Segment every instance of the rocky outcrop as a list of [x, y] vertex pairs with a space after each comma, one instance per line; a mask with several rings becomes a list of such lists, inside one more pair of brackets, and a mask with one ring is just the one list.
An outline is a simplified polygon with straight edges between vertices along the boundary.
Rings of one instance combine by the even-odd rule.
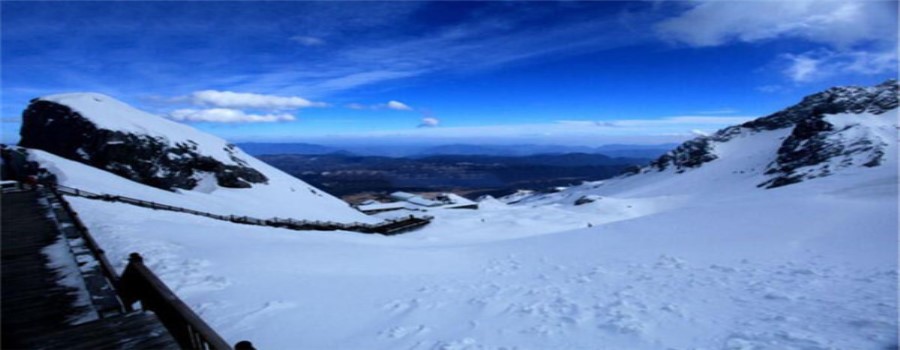
[[[885, 155], [885, 150], [888, 145], [878, 138], [868, 134], [865, 126], [857, 125], [845, 126], [840, 128], [830, 123], [821, 116], [804, 119], [798, 123], [779, 148], [776, 159], [770, 164], [765, 173], [773, 177], [759, 185], [760, 187], [773, 188], [800, 182], [804, 180], [827, 176], [839, 169], [854, 166], [873, 167], [881, 164]], [[864, 130], [850, 130], [857, 128]]]
[[164, 137], [139, 134], [100, 128], [89, 119], [65, 105], [35, 98], [24, 112], [19, 146], [40, 149], [76, 161], [105, 170], [141, 183], [163, 189], [193, 189], [203, 177], [214, 176], [218, 186], [234, 188], [248, 188], [254, 183], [266, 183], [268, 179], [236, 155], [237, 149], [232, 145], [227, 145], [224, 150], [230, 157], [231, 165], [200, 152], [200, 145], [193, 141], [187, 141], [172, 143]]
[[651, 162], [650, 166], [661, 171], [672, 166], [678, 174], [688, 169], [698, 167], [704, 163], [714, 160], [718, 158], [713, 152], [712, 145], [712, 139], [709, 137], [699, 137], [688, 141], [680, 145], [673, 150], [661, 156], [656, 160]]

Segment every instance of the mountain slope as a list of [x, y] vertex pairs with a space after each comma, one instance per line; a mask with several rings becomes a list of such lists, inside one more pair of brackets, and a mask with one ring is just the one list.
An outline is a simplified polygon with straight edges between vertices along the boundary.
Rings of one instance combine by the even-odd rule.
[[265, 176], [246, 163], [248, 156], [234, 146], [219, 138], [198, 131], [186, 125], [177, 123], [139, 110], [105, 95], [93, 93], [71, 93], [43, 97], [33, 100], [23, 114], [20, 146], [45, 150], [63, 157], [103, 169], [145, 184], [165, 189], [192, 189], [206, 176], [213, 176], [220, 187], [245, 188], [268, 181]]
[[[896, 137], [880, 137], [890, 126], [890, 121], [896, 122], [896, 109], [898, 105], [898, 82], [894, 79], [872, 87], [836, 87], [806, 97], [798, 104], [773, 114], [743, 124], [722, 129], [712, 135], [698, 137], [686, 142], [652, 162], [650, 166], [641, 170], [642, 173], [672, 169], [677, 173], [682, 173], [719, 159], [722, 155], [718, 149], [734, 139], [768, 132], [790, 130], [790, 135], [784, 138], [772, 161], [765, 168], [765, 173], [771, 177], [758, 185], [769, 188], [778, 187], [811, 178], [826, 176], [832, 171], [822, 170], [829, 167], [826, 163], [839, 156], [843, 158], [842, 167], [853, 165], [875, 166], [883, 161], [886, 146], [896, 141]], [[817, 167], [819, 171], [799, 170], [806, 167]], [[847, 117], [826, 117], [830, 115], [847, 115]], [[859, 133], [868, 135], [860, 139]], [[881, 130], [867, 130], [873, 128]]]
[[24, 114], [21, 146], [32, 149], [30, 157], [55, 174], [61, 184], [93, 192], [125, 196], [225, 215], [244, 215], [262, 218], [287, 217], [296, 219], [373, 222], [377, 220], [360, 213], [342, 201], [252, 157], [221, 139], [175, 122], [137, 110], [108, 96], [91, 93], [80, 93], [49, 96], [33, 100]]
[[813, 193], [828, 192], [865, 183], [890, 181], [897, 176], [898, 82], [892, 80], [873, 87], [836, 87], [804, 98], [799, 104], [765, 117], [723, 129], [710, 136], [702, 136], [688, 141], [637, 171], [614, 179], [577, 186], [560, 193], [534, 195], [524, 199], [520, 203], [537, 204], [561, 203], [572, 205], [583, 196], [666, 197], [670, 199], [684, 197], [681, 201], [708, 200], [750, 195], [752, 191], [762, 191], [810, 181], [806, 188]]

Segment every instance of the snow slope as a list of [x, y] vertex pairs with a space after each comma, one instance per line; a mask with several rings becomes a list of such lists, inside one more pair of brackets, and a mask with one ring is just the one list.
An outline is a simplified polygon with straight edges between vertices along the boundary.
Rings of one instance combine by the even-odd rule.
[[[762, 189], [758, 187], [773, 177], [765, 172], [777, 158], [781, 143], [792, 134], [792, 128], [742, 133], [734, 136], [726, 142], [715, 143], [711, 151], [717, 158], [696, 168], [682, 171], [671, 168], [660, 171], [653, 171], [575, 186], [559, 193], [535, 195], [519, 199], [520, 203], [541, 204], [553, 203], [570, 204], [582, 196], [589, 195], [641, 197], [680, 196], [714, 201], [753, 194], [757, 191], [780, 193], [781, 189]], [[844, 154], [838, 154], [819, 164], [797, 169], [799, 173], [820, 174], [812, 177], [810, 188], [820, 191], [827, 191], [850, 184], [877, 181], [889, 176], [884, 173], [897, 170], [898, 110], [894, 109], [877, 116], [866, 113], [829, 115], [824, 118], [834, 124], [839, 131], [828, 134], [827, 139], [846, 148]], [[873, 167], [862, 166], [871, 159], [871, 152], [853, 152], [854, 148], [860, 145], [861, 141], [878, 146], [878, 151], [883, 152], [880, 165]], [[826, 174], [821, 173], [827, 168]]]
[[[260, 348], [354, 349], [880, 349], [897, 347], [898, 237], [896, 114], [883, 123], [869, 123], [845, 136], [877, 137], [886, 142], [885, 164], [875, 167], [845, 167], [831, 175], [773, 189], [757, 188], [786, 130], [774, 130], [740, 136], [716, 148], [718, 159], [684, 173], [654, 172], [575, 187], [562, 192], [529, 198], [513, 205], [487, 200], [477, 211], [434, 210], [435, 222], [421, 231], [390, 237], [343, 233], [301, 232], [233, 225], [198, 217], [75, 198], [73, 204], [119, 268], [123, 268], [129, 252], [141, 251], [154, 271], [231, 342], [249, 338]], [[585, 194], [600, 196], [595, 202], [577, 206], [573, 202]]]
[[28, 150], [30, 160], [36, 161], [44, 168], [56, 175], [59, 184], [101, 194], [117, 195], [224, 215], [236, 215], [260, 218], [270, 218], [274, 217], [312, 220], [326, 220], [342, 222], [361, 222], [374, 223], [380, 220], [360, 213], [346, 203], [301, 181], [249, 156], [245, 160], [253, 167], [270, 178], [267, 184], [256, 184], [250, 189], [237, 189], [218, 187], [213, 178], [192, 190], [178, 190], [172, 192], [141, 184], [108, 172], [38, 150]]
[[[78, 126], [88, 122], [91, 126], [86, 136], [70, 131], [85, 140], [84, 148], [95, 148], [96, 154], [79, 154], [78, 162], [39, 150], [30, 150], [30, 158], [55, 174], [60, 184], [96, 193], [118, 195], [225, 215], [243, 215], [264, 218], [274, 217], [345, 222], [374, 222], [378, 220], [362, 214], [344, 202], [250, 156], [222, 139], [176, 122], [141, 111], [111, 97], [95, 93], [72, 93], [42, 97], [33, 101], [32, 107], [43, 101], [57, 104], [43, 109], [35, 109], [29, 120], [33, 124], [70, 123], [65, 125]], [[101, 159], [120, 155], [91, 144], [111, 132], [117, 132], [121, 140], [98, 140], [109, 143], [155, 143], [163, 146], [132, 145], [150, 153], [142, 155], [131, 155], [125, 158], [140, 158], [131, 163], [118, 163], [106, 166], [132, 174], [144, 168], [143, 163], [157, 163], [160, 178], [186, 176], [196, 179], [196, 185], [189, 189], [173, 187], [170, 192], [136, 182], [141, 176], [126, 177], [117, 175], [113, 170], [89, 166], [92, 156], [99, 154]], [[245, 183], [248, 188], [223, 187], [220, 177], [238, 173], [232, 182]], [[231, 167], [213, 171], [204, 156]], [[245, 182], [240, 176], [257, 172], [263, 175], [262, 180]], [[168, 162], [164, 167], [158, 163], [174, 158], [193, 158], [197, 161]], [[51, 141], [36, 137], [35, 142], [49, 147]], [[48, 128], [29, 131], [57, 132], [59, 130]], [[59, 113], [59, 109], [69, 108], [73, 113]]]
[[[826, 193], [812, 182], [782, 188], [781, 192], [753, 191], [744, 196], [714, 200], [696, 200], [637, 213], [653, 202], [645, 197], [621, 197], [592, 213], [565, 211], [586, 208], [560, 205], [489, 206], [478, 211], [435, 210], [436, 223], [418, 232], [392, 237], [337, 233], [305, 232], [238, 226], [197, 217], [76, 198], [72, 202], [120, 269], [131, 251], [144, 253], [150, 267], [229, 341], [249, 339], [262, 348], [353, 349], [769, 349], [879, 349], [897, 345], [897, 233], [896, 171], [882, 171], [883, 181], [847, 183]], [[589, 216], [596, 222], [590, 229], [582, 224]]]
[[[157, 137], [167, 140], [172, 144], [194, 142], [200, 147], [199, 152], [226, 164], [237, 164], [225, 150], [228, 143], [220, 138], [197, 130], [187, 125], [175, 122], [140, 110], [109, 96], [97, 93], [79, 92], [45, 96], [38, 99], [64, 105], [88, 119], [96, 125], [98, 129], [103, 129], [133, 134]], [[250, 158], [245, 153], [238, 156], [243, 159]]]

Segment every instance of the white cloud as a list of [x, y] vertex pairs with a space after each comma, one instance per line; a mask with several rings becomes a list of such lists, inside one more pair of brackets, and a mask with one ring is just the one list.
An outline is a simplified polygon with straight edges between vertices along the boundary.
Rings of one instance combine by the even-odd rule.
[[579, 120], [561, 120], [556, 122], [557, 124], [564, 125], [579, 126], [590, 127], [617, 127], [616, 123], [611, 121], [601, 121]]
[[595, 127], [616, 127], [620, 128], [627, 127], [648, 127], [694, 125], [701, 125], [705, 127], [714, 126], [718, 126], [723, 127], [743, 123], [755, 117], [749, 116], [729, 116], [688, 115], [684, 116], [672, 116], [654, 119], [627, 119], [596, 121], [590, 120], [560, 120], [555, 123], [562, 125], [580, 127], [594, 126]]
[[169, 118], [179, 121], [204, 122], [227, 123], [244, 123], [269, 122], [292, 121], [296, 119], [292, 114], [266, 114], [262, 115], [254, 114], [248, 114], [240, 110], [224, 108], [213, 108], [211, 109], [179, 109], [174, 111], [169, 114]]
[[[331, 73], [336, 74], [340, 74], [340, 76], [313, 83], [307, 89], [315, 93], [323, 93], [337, 91], [341, 91], [381, 82], [415, 76], [424, 73], [424, 71], [418, 70], [386, 70], [381, 69], [347, 74], [346, 75], [339, 71]], [[326, 68], [330, 71], [334, 68]], [[275, 79], [284, 79], [276, 77]], [[278, 74], [284, 75], [283, 72]]]
[[191, 99], [194, 104], [226, 108], [251, 108], [275, 110], [294, 109], [313, 107], [324, 107], [328, 105], [321, 102], [314, 102], [300, 97], [292, 96], [283, 96], [267, 95], [251, 93], [241, 93], [228, 91], [206, 90], [193, 92]]
[[305, 46], [317, 46], [324, 45], [325, 41], [320, 38], [309, 36], [301, 36], [299, 35], [289, 38], [293, 41]]
[[627, 143], [649, 143], [676, 142], [695, 137], [697, 132], [711, 133], [719, 129], [752, 120], [755, 116], [674, 116], [654, 119], [625, 119], [596, 121], [592, 120], [572, 120], [544, 123], [505, 125], [493, 125], [458, 127], [430, 127], [440, 125], [439, 120], [432, 117], [423, 118], [417, 128], [334, 134], [328, 135], [328, 139], [335, 138], [378, 140], [392, 140], [443, 142], [528, 143], [589, 144], [598, 144], [622, 142]]
[[729, 114], [733, 114], [738, 112], [739, 111], [733, 108], [720, 108], [722, 109], [709, 110], [705, 110], [693, 112], [693, 113], [705, 115], [710, 115]]
[[344, 106], [348, 108], [358, 110], [363, 110], [367, 109], [372, 110], [377, 110], [388, 109], [402, 111], [413, 111], [414, 109], [408, 105], [404, 103], [394, 100], [388, 101], [390, 102], [370, 105], [366, 105], [358, 103], [350, 103]]
[[393, 100], [390, 100], [385, 106], [386, 108], [396, 110], [406, 111], [410, 111], [413, 109], [412, 108], [405, 104], [401, 102]]
[[657, 24], [655, 31], [665, 39], [697, 47], [722, 45], [734, 41], [751, 42], [779, 38], [800, 38], [841, 48], [868, 41], [890, 42], [896, 40], [896, 18], [893, 13], [897, 10], [890, 2], [792, 0], [788, 1], [722, 1], [694, 2], [691, 8], [676, 17], [665, 20]]
[[434, 127], [439, 126], [440, 122], [437, 118], [431, 117], [425, 117], [423, 118], [422, 118], [420, 123], [418, 126], [419, 128], [430, 127]]
[[895, 73], [897, 69], [897, 53], [893, 50], [880, 52], [858, 51], [835, 52], [828, 50], [816, 50], [797, 55], [791, 54], [782, 55], [784, 67], [782, 73], [793, 82], [798, 83], [808, 82], [845, 74], [875, 75]]
[[784, 71], [784, 74], [790, 79], [796, 82], [806, 82], [811, 80], [819, 73], [819, 69], [818, 69], [820, 61], [810, 57], [799, 55], [785, 55], [785, 58], [791, 62]]

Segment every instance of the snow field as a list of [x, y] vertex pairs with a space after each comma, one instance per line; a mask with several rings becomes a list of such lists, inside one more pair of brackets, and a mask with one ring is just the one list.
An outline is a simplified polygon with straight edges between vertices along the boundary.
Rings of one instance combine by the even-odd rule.
[[[115, 262], [123, 268], [128, 251], [142, 251], [152, 269], [231, 342], [246, 338], [265, 348], [360, 349], [485, 349], [608, 348], [613, 349], [774, 348], [785, 349], [882, 348], [896, 343], [897, 275], [896, 221], [877, 219], [896, 216], [896, 202], [889, 196], [857, 198], [840, 195], [796, 196], [816, 186], [799, 184], [775, 206], [765, 190], [730, 204], [692, 202], [585, 228], [579, 219], [559, 224], [567, 209], [577, 218], [584, 206], [490, 207], [475, 211], [437, 211], [434, 226], [401, 236], [387, 237], [337, 232], [302, 232], [234, 225], [192, 216], [74, 198], [73, 203], [80, 212], [106, 214], [83, 216]], [[511, 225], [527, 212], [533, 215], [519, 226]]]

